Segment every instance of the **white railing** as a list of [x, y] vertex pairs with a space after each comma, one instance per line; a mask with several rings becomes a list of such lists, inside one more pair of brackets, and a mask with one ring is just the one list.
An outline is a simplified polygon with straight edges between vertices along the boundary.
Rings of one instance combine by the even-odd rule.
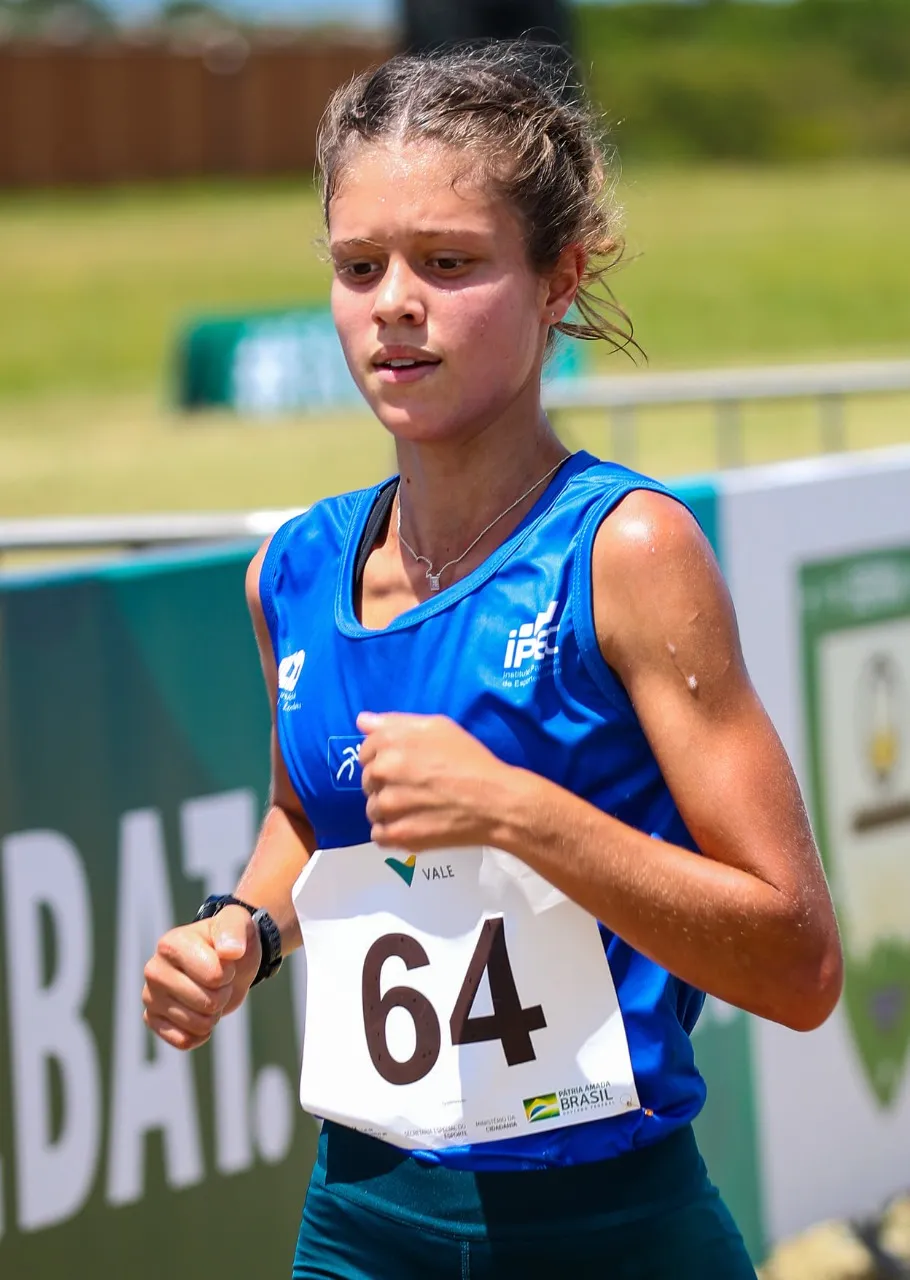
[[910, 392], [910, 360], [902, 360], [635, 374], [556, 380], [544, 388], [544, 401], [548, 410], [601, 409], [608, 411], [612, 427], [612, 455], [629, 465], [634, 465], [636, 450], [635, 410], [642, 407], [701, 403], [714, 405], [716, 461], [721, 468], [743, 465], [740, 406], [743, 402], [774, 399], [815, 399], [819, 404], [821, 452], [837, 452], [845, 447], [843, 400], [847, 395]]
[[284, 510], [206, 514], [171, 514], [93, 517], [65, 517], [0, 520], [0, 551], [39, 552], [54, 550], [106, 550], [120, 548], [135, 550], [158, 546], [193, 544], [197, 545], [252, 540], [265, 537], [301, 508]]
[[[635, 465], [635, 410], [645, 406], [703, 403], [715, 405], [717, 463], [721, 468], [743, 464], [739, 407], [743, 402], [773, 399], [815, 399], [819, 403], [822, 452], [841, 451], [845, 442], [843, 400], [847, 395], [910, 392], [910, 360], [660, 373], [642, 373], [558, 380], [544, 386], [544, 403], [553, 412], [577, 409], [604, 410], [610, 414], [613, 430], [612, 455], [629, 465]], [[263, 511], [248, 513], [166, 515], [0, 520], [0, 555], [7, 551], [110, 550], [255, 539], [275, 530], [293, 511]]]

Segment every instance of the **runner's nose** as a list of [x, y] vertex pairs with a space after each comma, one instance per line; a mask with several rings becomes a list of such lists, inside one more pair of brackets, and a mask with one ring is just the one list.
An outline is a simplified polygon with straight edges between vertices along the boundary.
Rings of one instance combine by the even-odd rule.
[[404, 322], [418, 327], [426, 321], [426, 308], [421, 293], [419, 280], [404, 261], [392, 258], [376, 291], [372, 316], [376, 322], [388, 326]]

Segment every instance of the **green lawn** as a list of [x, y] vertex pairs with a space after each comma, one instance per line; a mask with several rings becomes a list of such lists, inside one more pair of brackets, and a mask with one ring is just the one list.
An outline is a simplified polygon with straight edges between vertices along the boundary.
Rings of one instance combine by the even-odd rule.
[[[170, 409], [168, 369], [175, 334], [185, 318], [198, 313], [308, 302], [326, 297], [327, 273], [316, 245], [321, 229], [316, 201], [304, 185], [211, 186], [0, 197], [0, 515], [291, 505], [370, 480], [391, 468], [391, 445], [380, 428], [362, 417], [287, 420], [265, 425], [219, 415], [185, 418]], [[910, 282], [905, 264], [910, 165], [851, 165], [828, 168], [626, 168], [618, 192], [627, 212], [629, 260], [614, 282], [617, 296], [630, 311], [654, 369], [802, 360], [905, 356], [910, 345]], [[713, 466], [711, 414], [691, 409], [643, 414], [638, 464], [666, 475]], [[745, 414], [745, 455], [750, 460], [815, 450], [818, 436], [809, 406], [765, 406]], [[852, 446], [910, 439], [910, 397], [851, 404], [847, 432]], [[582, 414], [560, 424], [568, 440], [606, 452], [611, 448], [603, 420]], [[613, 356], [604, 367], [626, 372], [627, 362]]]

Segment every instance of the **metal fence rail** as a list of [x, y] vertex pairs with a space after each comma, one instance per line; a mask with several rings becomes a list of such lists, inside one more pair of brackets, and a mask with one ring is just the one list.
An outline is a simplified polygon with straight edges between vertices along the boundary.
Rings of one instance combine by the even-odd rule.
[[555, 380], [544, 388], [544, 403], [548, 410], [603, 409], [609, 413], [613, 434], [613, 455], [628, 464], [634, 464], [636, 449], [635, 410], [647, 406], [701, 403], [714, 405], [717, 464], [722, 468], [743, 465], [740, 405], [744, 402], [761, 400], [816, 399], [819, 405], [822, 451], [831, 453], [845, 448], [844, 400], [848, 395], [910, 392], [910, 360], [898, 360], [762, 367], [611, 376]]
[[[610, 415], [613, 431], [613, 455], [630, 465], [635, 463], [635, 410], [645, 406], [703, 403], [715, 406], [717, 461], [721, 468], [743, 464], [740, 411], [742, 402], [775, 399], [817, 399], [819, 406], [823, 452], [841, 451], [845, 443], [843, 401], [847, 395], [910, 392], [910, 360], [901, 360], [625, 375], [556, 380], [544, 386], [544, 404], [553, 412], [576, 409], [604, 410]], [[134, 549], [194, 543], [198, 544], [263, 537], [274, 530], [297, 509], [231, 513], [0, 520], [0, 556], [5, 552]]]
[[158, 546], [216, 543], [261, 538], [274, 531], [287, 519], [302, 509], [295, 508], [287, 510], [265, 510], [245, 513], [125, 515], [121, 516], [41, 518], [0, 520], [0, 552], [38, 552], [54, 550], [106, 550], [120, 548], [137, 550]]

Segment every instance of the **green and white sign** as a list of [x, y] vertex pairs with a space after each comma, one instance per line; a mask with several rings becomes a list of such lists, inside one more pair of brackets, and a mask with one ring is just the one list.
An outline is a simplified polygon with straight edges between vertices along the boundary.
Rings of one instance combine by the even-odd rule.
[[806, 704], [815, 826], [840, 919], [846, 963], [844, 1007], [860, 1062], [877, 1101], [884, 1108], [892, 1107], [905, 1074], [910, 1043], [910, 545], [901, 548], [806, 565], [801, 572]]
[[727, 473], [718, 480], [718, 526], [724, 572], [731, 587], [750, 675], [787, 750], [806, 797], [838, 911], [846, 959], [846, 993], [824, 1026], [806, 1035], [761, 1019], [750, 1019], [762, 1215], [767, 1241], [773, 1242], [826, 1218], [869, 1216], [909, 1183], [910, 1085], [907, 1067], [910, 888], [910, 833], [902, 807], [908, 792], [910, 735], [905, 702], [910, 674], [910, 447], [876, 452], [842, 455]]
[[[178, 340], [175, 364], [175, 397], [180, 408], [195, 410], [214, 407], [229, 408], [250, 417], [362, 407], [363, 401], [347, 367], [329, 309], [321, 306], [244, 314], [206, 317], [188, 323]], [[588, 344], [559, 337], [545, 370], [547, 380], [577, 376], [588, 368]]]
[[231, 408], [249, 416], [264, 416], [308, 410], [356, 406], [362, 402], [348, 370], [329, 310], [320, 307], [291, 310], [205, 318], [189, 324], [178, 342], [176, 366], [176, 398], [180, 407], [193, 410], [211, 407]]

